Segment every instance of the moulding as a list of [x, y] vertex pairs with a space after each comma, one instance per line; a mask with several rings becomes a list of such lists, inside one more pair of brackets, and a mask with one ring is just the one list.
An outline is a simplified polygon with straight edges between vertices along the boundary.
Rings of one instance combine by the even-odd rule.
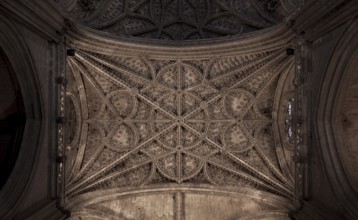
[[272, 194], [250, 188], [240, 187], [241, 188], [233, 187], [230, 189], [226, 188], [222, 188], [215, 186], [206, 186], [206, 188], [193, 184], [188, 184], [184, 186], [167, 184], [165, 185], [159, 185], [155, 187], [151, 186], [147, 187], [142, 187], [141, 189], [128, 187], [126, 188], [103, 190], [88, 193], [77, 197], [68, 202], [65, 207], [67, 209], [71, 209], [73, 208], [78, 209], [87, 205], [101, 202], [111, 200], [118, 199], [122, 197], [135, 196], [147, 194], [169, 193], [182, 192], [202, 194], [223, 195], [233, 197], [240, 197], [244, 196], [260, 201], [267, 202], [267, 204], [273, 205], [280, 209], [287, 210], [285, 211], [294, 209], [294, 207], [289, 200], [283, 198]]
[[56, 6], [52, 1], [39, 0], [35, 1], [22, 1], [4, 0], [0, 2], [0, 11], [4, 14], [18, 22], [26, 25], [30, 30], [46, 39], [51, 40], [57, 42], [59, 41], [59, 36], [65, 27], [65, 21], [64, 17], [60, 12]]
[[337, 44], [326, 70], [326, 73], [321, 85], [319, 103], [315, 115], [314, 132], [316, 132], [319, 138], [320, 150], [328, 177], [329, 181], [335, 192], [340, 204], [347, 212], [345, 212], [346, 216], [352, 219], [358, 218], [358, 211], [357, 207], [358, 201], [358, 196], [345, 173], [339, 152], [335, 135], [334, 126], [334, 114], [337, 104], [337, 99], [341, 85], [341, 81], [347, 70], [351, 61], [351, 57], [358, 49], [358, 45], [356, 42], [355, 38], [358, 32], [358, 23], [356, 18], [353, 22], [352, 20]]
[[247, 54], [258, 52], [262, 52], [264, 48], [270, 50], [277, 48], [281, 48], [286, 45], [291, 47], [292, 41], [295, 37], [294, 33], [286, 25], [277, 25], [273, 27], [237, 36], [222, 38], [180, 42], [181, 41], [166, 41], [147, 39], [122, 37], [94, 30], [78, 24], [73, 24], [66, 34], [69, 46], [75, 49], [86, 49], [109, 55], [118, 54], [131, 57], [136, 56], [147, 56], [150, 51], [151, 58], [178, 58], [182, 57], [195, 59], [208, 56], [211, 57], [216, 55], [225, 56]]
[[37, 76], [37, 72], [26, 43], [16, 25], [0, 14], [0, 29], [5, 31], [0, 37], [0, 45], [6, 53], [16, 75], [18, 79], [24, 102], [26, 117], [26, 123], [21, 146], [17, 160], [12, 172], [8, 180], [0, 192], [0, 215], [2, 219], [6, 219], [13, 215], [18, 205], [22, 200], [25, 193], [31, 181], [38, 159], [39, 147], [43, 138], [43, 129], [45, 121], [43, 118], [43, 102]]

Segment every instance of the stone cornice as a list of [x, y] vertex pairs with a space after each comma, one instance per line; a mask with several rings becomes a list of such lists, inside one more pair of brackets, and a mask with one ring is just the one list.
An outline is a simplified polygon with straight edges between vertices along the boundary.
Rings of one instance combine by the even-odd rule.
[[212, 57], [217, 55], [224, 56], [247, 54], [278, 48], [280, 48], [284, 45], [290, 46], [295, 36], [293, 32], [288, 29], [285, 25], [278, 25], [273, 27], [239, 36], [235, 36], [224, 38], [210, 39], [180, 42], [181, 41], [165, 42], [158, 40], [153, 40], [137, 38], [131, 38], [116, 36], [106, 33], [87, 28], [79, 24], [73, 24], [66, 34], [69, 45], [81, 49], [85, 48], [96, 51], [100, 53], [111, 55], [120, 53], [121, 55], [132, 56], [146, 56], [149, 50], [151, 57], [160, 58], [180, 58], [182, 57], [191, 58]]
[[80, 196], [68, 202], [65, 207], [66, 209], [70, 209], [74, 207], [79, 208], [83, 207], [90, 204], [97, 203], [110, 200], [118, 199], [122, 197], [135, 196], [146, 194], [171, 193], [178, 192], [178, 191], [182, 192], [202, 194], [223, 195], [233, 197], [240, 197], [244, 196], [250, 198], [267, 203], [283, 210], [291, 210], [295, 208], [290, 201], [279, 196], [272, 195], [272, 194], [257, 190], [249, 188], [241, 187], [233, 187], [232, 189], [213, 187], [202, 188], [199, 186], [193, 184], [184, 186], [179, 186], [175, 184], [171, 186], [167, 185], [163, 186], [159, 185], [155, 187], [152, 186], [148, 187], [142, 187], [142, 189], [126, 187], [128, 188], [118, 189], [102, 190], [100, 191], [87, 193]]

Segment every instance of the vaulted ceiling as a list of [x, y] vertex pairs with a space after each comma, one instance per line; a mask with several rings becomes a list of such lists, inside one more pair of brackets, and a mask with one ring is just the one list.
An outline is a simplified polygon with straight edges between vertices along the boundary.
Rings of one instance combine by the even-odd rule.
[[[147, 189], [149, 194], [156, 194], [157, 190], [171, 194], [180, 200], [181, 196], [175, 196], [178, 191], [188, 198], [192, 195], [190, 190], [204, 190], [215, 189], [222, 193], [243, 194], [250, 200], [250, 192], [263, 193], [273, 200], [283, 200], [277, 204], [291, 204], [291, 208], [286, 208], [286, 215], [295, 203], [295, 166], [292, 158], [295, 151], [294, 128], [291, 124], [295, 113], [295, 88], [292, 83], [294, 76], [294, 56], [287, 55], [286, 48], [294, 43], [294, 35], [281, 25], [262, 33], [213, 44], [189, 45], [183, 48], [144, 43], [128, 42], [75, 25], [67, 36], [68, 46], [75, 49], [74, 56], [67, 56], [66, 89], [64, 108], [65, 123], [62, 131], [66, 157], [63, 179], [63, 198], [65, 207], [78, 207], [78, 201], [83, 209], [95, 211], [94, 206], [88, 207], [84, 201], [99, 193], [106, 201], [110, 191], [120, 192], [134, 198], [142, 194], [141, 190]], [[191, 206], [186, 206], [188, 213]], [[180, 207], [181, 212], [186, 207]], [[280, 208], [276, 205], [273, 210]]]
[[118, 186], [137, 186], [164, 183], [186, 183], [243, 186], [256, 185], [263, 189], [289, 198], [293, 197], [293, 181], [288, 172], [284, 172], [287, 165], [284, 157], [276, 152], [272, 127], [276, 119], [272, 115], [276, 89], [280, 77], [286, 75], [293, 65], [293, 59], [287, 56], [285, 50], [279, 49], [246, 56], [234, 56], [222, 58], [188, 59], [155, 59], [136, 57], [109, 56], [87, 51], [77, 51], [75, 58], [69, 58], [69, 65], [74, 75], [69, 75], [70, 84], [68, 88], [67, 120], [68, 144], [79, 149], [71, 160], [68, 175], [69, 179], [67, 194], [74, 195], [96, 188], [108, 188]]
[[[257, 204], [245, 214], [231, 213], [229, 218], [250, 216], [260, 210], [266, 212], [286, 210], [275, 217], [285, 219], [297, 202], [297, 172], [293, 158], [297, 141], [295, 123], [297, 108], [295, 87], [292, 82], [295, 76], [295, 57], [287, 54], [286, 49], [298, 45], [293, 33], [283, 24], [297, 8], [293, 3], [287, 8], [289, 1], [222, 1], [218, 0], [198, 1], [115, 1], [61, 1], [61, 5], [69, 12], [69, 30], [66, 34], [66, 47], [74, 49], [74, 54], [67, 57], [66, 86], [60, 86], [60, 104], [66, 122], [60, 129], [61, 143], [67, 161], [60, 170], [62, 203], [67, 209], [79, 211], [73, 216], [93, 218], [99, 215], [130, 216], [137, 215], [139, 211], [116, 209], [125, 196], [152, 203], [154, 199], [169, 204], [168, 196], [175, 205], [163, 218], [191, 218], [188, 213], [195, 213], [193, 204], [184, 198], [198, 199], [212, 191], [212, 201], [226, 203], [240, 194], [244, 196], [241, 202]], [[150, 219], [159, 219], [160, 210], [152, 209], [157, 217], [145, 216]], [[206, 218], [222, 218], [226, 215], [221, 210], [218, 216]], [[166, 195], [160, 198], [155, 196], [159, 191]], [[277, 204], [269, 208], [264, 205], [269, 203]], [[267, 202], [261, 203], [263, 197], [267, 198]], [[232, 196], [219, 197], [224, 193]], [[102, 201], [94, 201], [95, 197]]]
[[[356, 113], [354, 93], [356, 89], [356, 61], [357, 2], [350, 0], [304, 1], [300, 0], [87, 0], [19, 1], [3, 0], [0, 4], [0, 25], [4, 31], [0, 36], [0, 43], [13, 68], [19, 83], [14, 92], [21, 111], [26, 111], [26, 121], [21, 117], [20, 129], [13, 132], [15, 138], [21, 146], [14, 169], [0, 193], [0, 216], [5, 219], [19, 218], [48, 219], [229, 219], [355, 219], [357, 211], [355, 148]], [[2, 131], [8, 135], [10, 130], [2, 125]], [[26, 126], [21, 136], [23, 121]], [[19, 121], [5, 120], [13, 124]], [[12, 96], [4, 97], [8, 102]]]
[[220, 37], [234, 35], [238, 35], [270, 27], [285, 21], [288, 17], [296, 11], [299, 5], [299, 1], [255, 0], [124, 0], [95, 1], [83, 0], [76, 1], [59, 1], [63, 7], [69, 11], [73, 19], [91, 28], [102, 31], [112, 33], [116, 35], [156, 39], [175, 40], [188, 40]]

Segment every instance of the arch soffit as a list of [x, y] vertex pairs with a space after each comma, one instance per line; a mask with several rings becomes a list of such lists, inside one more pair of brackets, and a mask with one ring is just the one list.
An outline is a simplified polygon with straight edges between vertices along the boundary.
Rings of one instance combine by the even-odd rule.
[[347, 215], [353, 218], [358, 217], [358, 212], [356, 206], [358, 203], [358, 197], [346, 174], [342, 161], [342, 155], [340, 155], [340, 146], [339, 139], [336, 133], [336, 128], [335, 117], [337, 109], [339, 105], [338, 98], [343, 90], [343, 86], [344, 79], [348, 73], [349, 68], [352, 64], [352, 55], [357, 54], [358, 49], [358, 45], [354, 39], [358, 32], [357, 18], [349, 23], [336, 46], [328, 66], [327, 65], [325, 76], [321, 84], [318, 107], [315, 113], [315, 132], [318, 134], [320, 146], [320, 151], [322, 155], [324, 165], [329, 178], [329, 181], [341, 204], [348, 211]]
[[153, 58], [182, 58], [195, 59], [204, 57], [223, 56], [250, 54], [252, 53], [281, 48], [285, 46], [292, 46], [292, 42], [295, 37], [294, 33], [287, 26], [282, 24], [261, 30], [239, 36], [233, 36], [225, 38], [197, 40], [181, 42], [176, 41], [172, 42], [168, 41], [166, 42], [150, 39], [128, 38], [117, 36], [91, 29], [79, 24], [73, 24], [66, 35], [69, 45], [75, 49], [89, 50], [108, 55], [112, 55], [119, 54], [130, 57], [135, 56], [143, 56], [145, 57], [149, 55]]
[[44, 124], [43, 117], [43, 102], [39, 88], [36, 69], [25, 41], [22, 37], [22, 35], [15, 24], [4, 16], [0, 16], [0, 27], [2, 30], [6, 30], [0, 37], [0, 44], [8, 58], [18, 79], [20, 88], [23, 98], [26, 116], [26, 120], [25, 129], [23, 135], [23, 140], [19, 152], [16, 163], [8, 180], [0, 192], [0, 197], [7, 199], [0, 201], [0, 215], [5, 217], [20, 203], [23, 196], [31, 181], [33, 171], [36, 166], [38, 151], [42, 136], [42, 128]]

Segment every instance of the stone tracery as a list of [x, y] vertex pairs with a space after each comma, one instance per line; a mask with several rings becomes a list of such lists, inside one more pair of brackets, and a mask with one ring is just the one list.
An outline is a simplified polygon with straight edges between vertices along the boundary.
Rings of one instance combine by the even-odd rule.
[[188, 40], [199, 39], [237, 35], [273, 26], [281, 22], [287, 16], [293, 13], [299, 6], [298, 1], [278, 1], [256, 0], [170, 0], [163, 1], [157, 0], [120, 0], [100, 1], [78, 0], [77, 5], [73, 3], [69, 4], [62, 0], [62, 5], [70, 11], [73, 16], [83, 24], [92, 28], [103, 31], [113, 33], [117, 35], [146, 38], [172, 40]]
[[69, 152], [69, 161], [67, 165], [72, 167], [67, 173], [66, 196], [75, 196], [89, 191], [119, 187], [134, 187], [146, 185], [171, 183], [183, 184], [190, 183], [223, 186], [244, 186], [256, 188], [289, 198], [293, 197], [293, 182], [281, 169], [281, 165], [278, 159], [272, 132], [272, 105], [278, 79], [282, 73], [289, 69], [293, 61], [287, 57], [281, 48], [245, 56], [217, 57], [194, 59], [163, 59], [143, 57], [124, 57], [115, 55], [111, 56], [84, 50], [79, 50], [74, 58], [69, 59], [70, 74], [75, 80], [70, 81], [77, 86], [69, 86], [72, 94], [78, 94], [81, 109], [81, 135], [78, 146], [71, 146], [78, 151]]

